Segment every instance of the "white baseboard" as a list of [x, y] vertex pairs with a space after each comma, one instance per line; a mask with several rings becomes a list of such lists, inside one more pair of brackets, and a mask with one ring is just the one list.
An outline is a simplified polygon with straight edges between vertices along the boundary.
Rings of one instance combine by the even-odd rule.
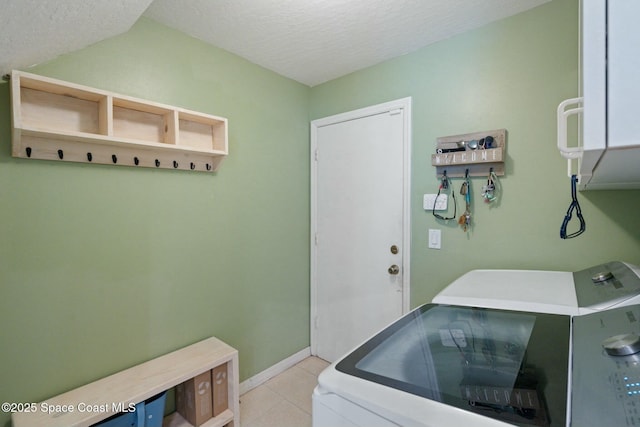
[[239, 384], [239, 392], [241, 395], [264, 383], [274, 377], [295, 365], [311, 355], [310, 348], [309, 346], [259, 373]]

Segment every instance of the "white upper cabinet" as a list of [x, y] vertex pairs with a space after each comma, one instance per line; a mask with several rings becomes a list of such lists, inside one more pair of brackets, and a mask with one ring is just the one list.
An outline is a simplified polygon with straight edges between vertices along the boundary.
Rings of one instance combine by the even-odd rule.
[[[640, 189], [640, 96], [640, 33], [637, 29], [637, 18], [640, 14], [640, 0], [583, 0], [581, 21], [582, 97], [572, 100], [579, 108], [567, 109], [572, 103], [562, 103], [558, 110], [558, 145], [563, 156], [578, 161], [577, 171], [569, 165], [570, 173], [577, 173], [579, 177], [579, 187], [583, 190], [614, 189]], [[567, 147], [566, 136], [566, 118], [574, 112], [582, 112], [581, 139], [579, 147]]]

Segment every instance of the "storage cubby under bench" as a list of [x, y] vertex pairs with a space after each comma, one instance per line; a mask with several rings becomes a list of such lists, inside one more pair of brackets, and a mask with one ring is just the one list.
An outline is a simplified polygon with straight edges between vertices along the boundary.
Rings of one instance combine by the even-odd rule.
[[[89, 427], [118, 413], [117, 408], [136, 404], [181, 384], [206, 372], [226, 366], [226, 383], [227, 408], [204, 423], [201, 427], [239, 427], [239, 396], [238, 351], [214, 337], [204, 340], [93, 382], [54, 397], [33, 406], [33, 411], [12, 413], [13, 427]], [[185, 427], [192, 426], [177, 411], [165, 417], [163, 427]], [[87, 407], [101, 409], [96, 411], [78, 410]], [[42, 408], [52, 408], [43, 412]]]

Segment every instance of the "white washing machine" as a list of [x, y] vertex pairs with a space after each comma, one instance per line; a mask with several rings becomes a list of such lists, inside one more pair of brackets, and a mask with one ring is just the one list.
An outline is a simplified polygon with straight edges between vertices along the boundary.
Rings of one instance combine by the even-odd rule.
[[[640, 300], [639, 268], [622, 263], [609, 263], [575, 273], [481, 270], [468, 273], [450, 285], [433, 300], [439, 304], [425, 304], [404, 316], [325, 370], [313, 394], [313, 427], [394, 426], [445, 427], [469, 426], [480, 427], [502, 426], [599, 427], [607, 425], [640, 425], [640, 321]], [[615, 349], [632, 348], [612, 355], [603, 350], [602, 340], [613, 339]]]

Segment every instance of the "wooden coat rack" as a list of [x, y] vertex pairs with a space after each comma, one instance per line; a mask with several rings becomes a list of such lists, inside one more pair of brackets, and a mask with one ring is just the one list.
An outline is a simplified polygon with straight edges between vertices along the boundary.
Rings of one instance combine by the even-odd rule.
[[19, 71], [13, 71], [11, 77], [12, 117], [12, 153], [13, 157], [92, 163], [211, 172], [216, 171], [228, 152], [228, 126], [226, 118], [219, 117], [135, 98]]

